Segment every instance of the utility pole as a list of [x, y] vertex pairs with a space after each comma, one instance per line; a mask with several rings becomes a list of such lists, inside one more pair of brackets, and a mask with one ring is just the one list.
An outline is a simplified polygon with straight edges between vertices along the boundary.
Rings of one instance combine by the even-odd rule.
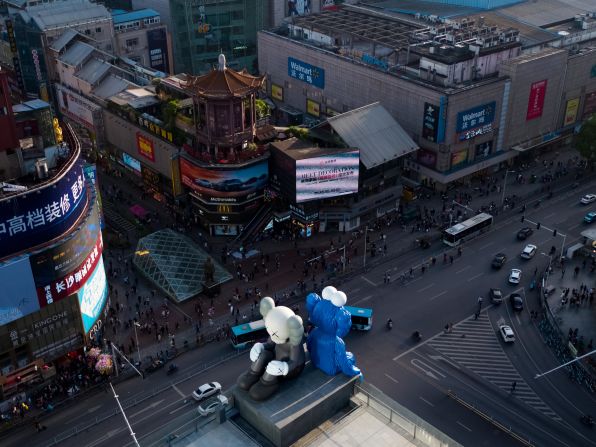
[[596, 353], [596, 349], [585, 354], [563, 364], [543, 373], [538, 374], [533, 378], [537, 379], [566, 366], [570, 364], [580, 360], [593, 354]]
[[119, 408], [121, 412], [132, 437], [135, 445], [138, 447], [140, 447], [140, 445], [133, 430], [123, 409], [119, 400], [119, 396], [117, 395], [113, 386], [110, 381], [110, 386], [111, 388]]

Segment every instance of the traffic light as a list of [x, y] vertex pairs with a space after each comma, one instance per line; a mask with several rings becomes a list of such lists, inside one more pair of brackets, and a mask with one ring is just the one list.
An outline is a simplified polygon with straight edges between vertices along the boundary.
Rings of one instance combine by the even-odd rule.
[[525, 217], [523, 214], [521, 217], [521, 223], [524, 223]]
[[557, 231], [555, 228], [553, 231], [553, 237], [556, 237], [557, 235]]
[[536, 225], [536, 229], [539, 230], [541, 226], [542, 225], [538, 222]]

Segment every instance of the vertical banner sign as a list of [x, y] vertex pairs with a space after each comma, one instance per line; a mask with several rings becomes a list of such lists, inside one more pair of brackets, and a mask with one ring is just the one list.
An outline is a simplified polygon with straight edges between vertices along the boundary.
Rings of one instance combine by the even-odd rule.
[[439, 107], [435, 105], [424, 102], [423, 128], [422, 133], [423, 138], [427, 139], [428, 141], [435, 142], [437, 141], [438, 126], [439, 114]]
[[317, 102], [310, 99], [307, 99], [306, 105], [307, 113], [311, 115], [316, 117], [320, 117], [320, 104]]
[[593, 113], [596, 112], [596, 91], [592, 91], [594, 92], [586, 93], [584, 101], [583, 116], [584, 120], [586, 118]]
[[152, 140], [144, 136], [141, 132], [137, 132], [136, 136], [137, 138], [137, 145], [139, 154], [152, 162], [156, 161], [155, 160], [154, 147]]
[[532, 120], [538, 118], [542, 116], [544, 104], [547, 85], [547, 79], [540, 81], [536, 82], [531, 85], [526, 118], [526, 121]]
[[147, 31], [147, 36], [149, 56], [149, 61], [150, 67], [163, 72], [169, 72], [166, 32], [164, 28], [156, 29]]
[[580, 100], [579, 98], [575, 98], [567, 101], [565, 114], [564, 121], [563, 125], [565, 126], [570, 125], [575, 123], [577, 118]]
[[278, 101], [283, 101], [283, 89], [282, 87], [275, 84], [271, 84], [271, 96], [275, 99], [280, 100]]

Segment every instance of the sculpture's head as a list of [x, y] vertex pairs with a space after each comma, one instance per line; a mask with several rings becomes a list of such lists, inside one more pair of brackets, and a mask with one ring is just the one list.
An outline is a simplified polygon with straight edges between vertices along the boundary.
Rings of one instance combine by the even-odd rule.
[[303, 323], [301, 317], [297, 315], [290, 309], [284, 306], [276, 306], [273, 299], [269, 297], [265, 297], [261, 300], [259, 310], [264, 319], [267, 331], [272, 341], [277, 344], [289, 343], [296, 346], [302, 342], [304, 331]]
[[326, 286], [321, 293], [322, 297], [315, 293], [310, 293], [307, 297], [306, 305], [311, 323], [318, 327], [326, 333], [340, 337], [345, 336], [349, 331], [351, 327], [351, 314], [343, 307], [347, 301], [345, 293], [338, 290], [331, 286]]

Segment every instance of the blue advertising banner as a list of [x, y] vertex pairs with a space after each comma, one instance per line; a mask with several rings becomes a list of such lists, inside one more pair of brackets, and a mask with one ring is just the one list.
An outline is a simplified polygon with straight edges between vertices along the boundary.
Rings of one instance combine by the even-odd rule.
[[492, 123], [495, 117], [496, 103], [495, 101], [458, 113], [457, 118], [457, 125], [456, 129], [457, 133], [463, 132], [480, 127], [482, 127]]
[[25, 257], [5, 265], [0, 264], [0, 283], [2, 288], [0, 295], [0, 325], [4, 325], [10, 322], [37, 311], [40, 309], [30, 264], [28, 257]]
[[325, 71], [318, 67], [313, 66], [309, 64], [290, 57], [288, 57], [288, 75], [291, 77], [324, 90], [325, 82]]
[[105, 270], [102, 257], [101, 256], [93, 273], [86, 283], [78, 293], [79, 302], [84, 330], [87, 334], [100, 316], [107, 300], [108, 293], [108, 289]]
[[149, 56], [149, 64], [151, 68], [167, 73], [169, 72], [168, 61], [168, 54], [166, 32], [164, 28], [156, 29], [147, 31], [147, 36]]
[[66, 232], [80, 217], [84, 211], [87, 200], [87, 190], [81, 163], [77, 160], [66, 173], [59, 179], [41, 189], [23, 193], [0, 201], [0, 259], [5, 256], [10, 255], [52, 240]]

